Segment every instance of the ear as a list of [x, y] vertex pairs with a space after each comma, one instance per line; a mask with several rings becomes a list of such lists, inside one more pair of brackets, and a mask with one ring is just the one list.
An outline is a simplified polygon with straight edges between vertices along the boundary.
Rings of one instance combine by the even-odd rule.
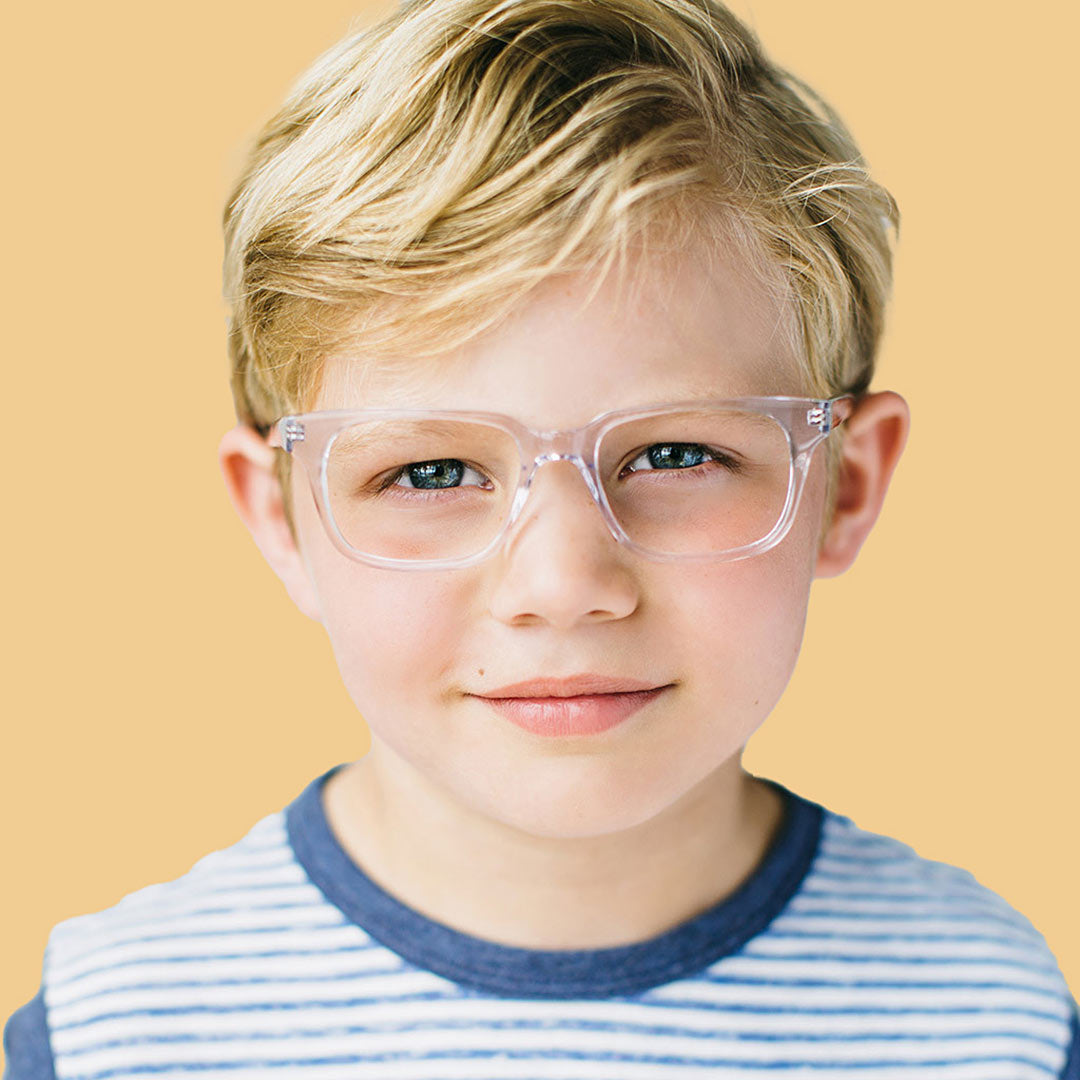
[[219, 446], [218, 456], [231, 502], [252, 535], [258, 548], [282, 582], [293, 601], [302, 612], [320, 622], [318, 598], [305, 561], [291, 533], [285, 513], [283, 494], [275, 469], [275, 451], [251, 426], [239, 424], [224, 434]]
[[881, 509], [889, 482], [906, 442], [910, 424], [910, 411], [905, 400], [891, 390], [864, 395], [855, 410], [844, 422], [841, 459], [838, 472], [834, 515], [821, 543], [816, 563], [815, 577], [829, 577], [839, 575], [851, 565], [875, 522]]

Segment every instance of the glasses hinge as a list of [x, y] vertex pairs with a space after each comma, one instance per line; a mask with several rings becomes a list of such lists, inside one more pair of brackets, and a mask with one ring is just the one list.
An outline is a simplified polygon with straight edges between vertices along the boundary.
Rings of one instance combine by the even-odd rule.
[[282, 435], [283, 448], [288, 452], [291, 451], [295, 443], [303, 441], [305, 437], [304, 427], [302, 422], [289, 419], [284, 425]]
[[826, 434], [831, 430], [832, 422], [832, 401], [827, 400], [818, 402], [807, 411], [807, 425], [817, 427], [822, 434]]

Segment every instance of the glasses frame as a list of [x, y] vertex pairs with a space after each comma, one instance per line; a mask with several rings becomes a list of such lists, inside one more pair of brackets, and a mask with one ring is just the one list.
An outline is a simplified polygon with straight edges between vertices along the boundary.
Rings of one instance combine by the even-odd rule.
[[[335, 547], [345, 556], [371, 566], [396, 570], [457, 569], [476, 565], [494, 553], [520, 515], [539, 466], [551, 461], [570, 461], [578, 468], [613, 537], [632, 551], [651, 561], [710, 562], [734, 561], [762, 553], [777, 545], [788, 533], [800, 503], [814, 450], [853, 412], [858, 396], [849, 393], [826, 399], [783, 396], [750, 396], [731, 398], [706, 398], [604, 412], [577, 429], [538, 431], [505, 414], [481, 411], [377, 408], [321, 411], [283, 416], [273, 424], [266, 437], [269, 446], [288, 452], [305, 468], [321, 521]], [[348, 543], [336, 524], [330, 506], [326, 468], [335, 435], [362, 420], [410, 417], [466, 421], [491, 425], [513, 436], [522, 463], [509, 516], [491, 542], [477, 554], [457, 559], [433, 560], [396, 559], [363, 553]], [[658, 553], [635, 543], [623, 531], [610, 507], [597, 469], [597, 448], [605, 432], [622, 423], [678, 411], [709, 409], [725, 410], [734, 408], [773, 418], [785, 432], [790, 452], [787, 498], [778, 522], [766, 536], [751, 544], [721, 552], [698, 555]]]

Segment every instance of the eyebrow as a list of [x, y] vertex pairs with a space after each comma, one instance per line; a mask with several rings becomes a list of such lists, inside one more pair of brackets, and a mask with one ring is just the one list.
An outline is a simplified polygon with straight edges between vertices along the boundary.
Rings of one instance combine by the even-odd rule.
[[[463, 420], [455, 421], [426, 419], [422, 417], [387, 419], [369, 418], [358, 418], [354, 425], [347, 426], [337, 433], [332, 444], [347, 451], [364, 449], [376, 444], [413, 433], [422, 425], [424, 434], [435, 436], [449, 435], [459, 432], [461, 423], [468, 422], [463, 416]], [[431, 410], [436, 411], [454, 411], [450, 410]]]

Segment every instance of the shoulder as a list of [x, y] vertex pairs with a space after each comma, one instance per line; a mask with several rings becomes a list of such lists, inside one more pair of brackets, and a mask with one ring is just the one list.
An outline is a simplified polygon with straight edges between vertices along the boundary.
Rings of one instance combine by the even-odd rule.
[[282, 921], [283, 909], [302, 909], [316, 901], [317, 892], [293, 856], [286, 829], [284, 811], [260, 819], [237, 843], [202, 857], [186, 873], [170, 881], [152, 884], [132, 892], [107, 909], [64, 919], [52, 928], [45, 947], [40, 988], [31, 1001], [11, 1014], [4, 1026], [5, 1080], [39, 1080], [53, 1076], [54, 1054], [69, 1052], [72, 1032], [95, 1017], [108, 1017], [126, 1009], [146, 1010], [155, 981], [163, 987], [160, 1005], [168, 1007], [169, 988], [197, 970], [212, 981], [214, 969], [242, 936]]
[[1022, 970], [1058, 972], [1056, 960], [1042, 935], [1024, 914], [962, 867], [921, 856], [913, 847], [895, 838], [865, 830], [844, 815], [825, 810], [819, 847], [805, 890], [807, 897], [819, 897], [822, 908], [833, 905], [855, 918], [886, 920], [899, 930], [904, 919], [912, 920], [912, 930], [922, 929], [921, 938], [929, 944], [928, 924], [932, 926], [938, 939], [970, 942], [972, 956], [998, 955], [996, 949], [1012, 949]]
[[808, 883], [808, 894], [820, 896], [824, 906], [834, 902], [850, 913], [893, 918], [903, 915], [920, 919], [937, 919], [942, 936], [973, 937], [974, 927], [995, 943], [1023, 945], [1023, 954], [1036, 964], [1058, 966], [1045, 940], [1027, 917], [964, 868], [920, 855], [913, 847], [895, 838], [865, 830], [845, 816], [826, 809], [823, 817], [820, 844]]
[[288, 841], [283, 811], [262, 818], [235, 844], [201, 857], [186, 873], [174, 879], [140, 888], [106, 909], [65, 919], [54, 926], [46, 944], [43, 966], [43, 990], [50, 1021], [71, 1004], [110, 991], [123, 971], [128, 985], [138, 983], [133, 970], [182, 962], [228, 949], [235, 936], [281, 920], [281, 905], [312, 903], [316, 891], [295, 859]]
[[1048, 942], [1027, 917], [964, 868], [925, 857], [900, 840], [860, 828], [850, 818], [826, 809], [823, 814], [819, 845], [811, 867], [781, 920], [783, 930], [801, 939], [800, 950], [818, 952], [827, 971], [835, 960], [837, 977], [858, 985], [865, 996], [879, 991], [895, 1004], [944, 1015], [997, 1015], [1018, 1033], [1021, 1029], [1061, 1058], [1077, 1053], [1076, 1004]]

